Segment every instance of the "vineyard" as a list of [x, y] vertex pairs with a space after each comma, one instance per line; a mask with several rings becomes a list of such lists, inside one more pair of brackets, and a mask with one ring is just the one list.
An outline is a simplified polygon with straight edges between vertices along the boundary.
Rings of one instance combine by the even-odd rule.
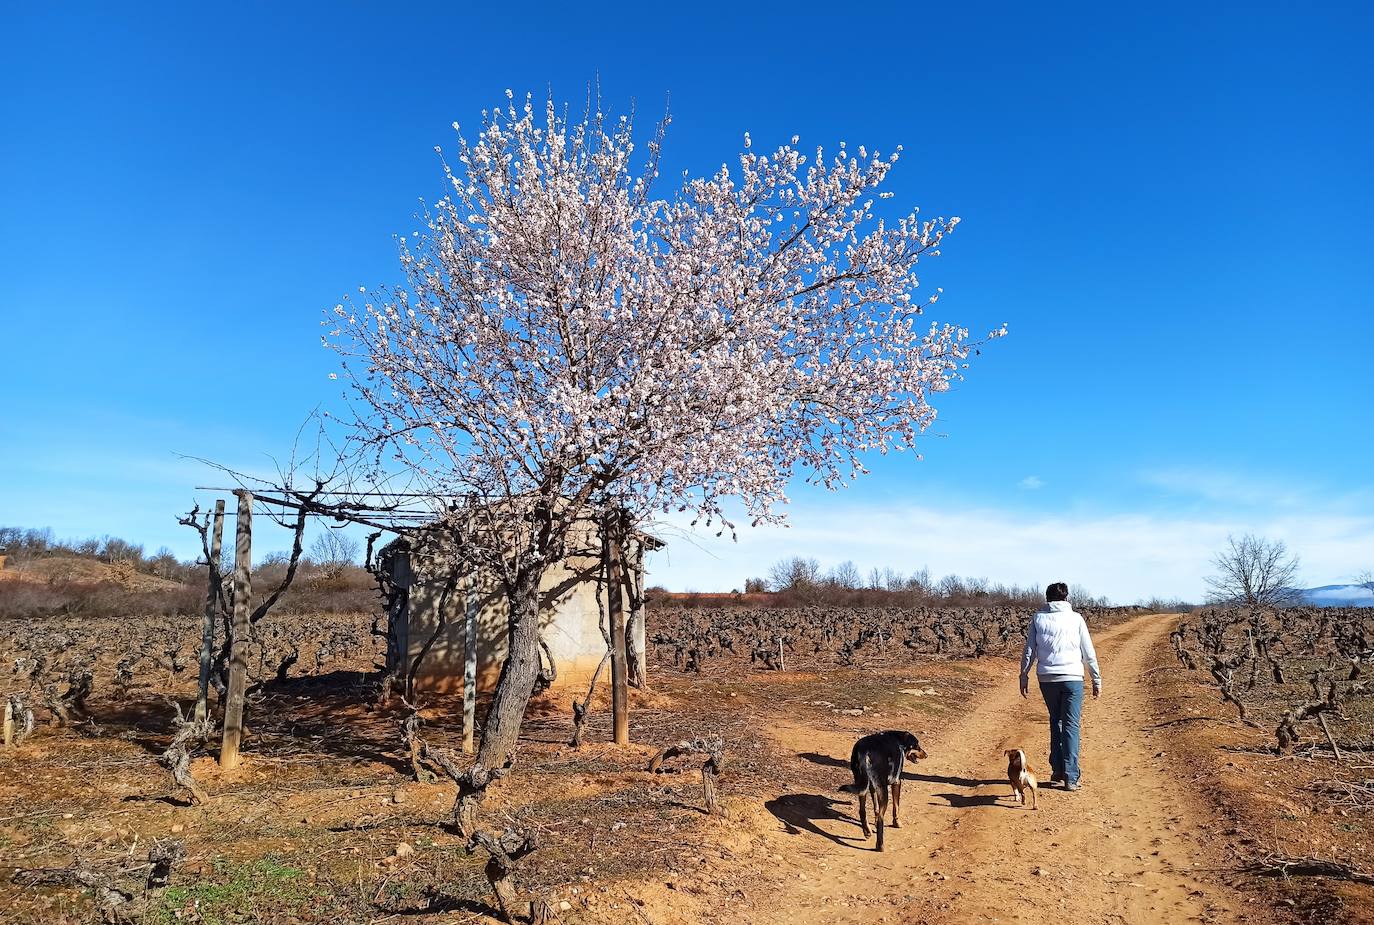
[[1374, 657], [1374, 611], [1364, 608], [1309, 608], [1276, 610], [1204, 609], [1183, 619], [1171, 637], [1179, 661], [1189, 669], [1208, 672], [1222, 699], [1235, 708], [1239, 721], [1252, 728], [1273, 729], [1274, 748], [1281, 753], [1301, 748], [1314, 755], [1324, 745], [1334, 759], [1370, 750], [1369, 730], [1374, 727], [1374, 692], [1364, 673]]
[[[194, 697], [202, 632], [197, 620], [176, 614], [133, 618], [53, 616], [0, 620], [0, 658], [7, 671], [2, 692], [22, 742], [40, 719], [54, 728], [78, 726], [98, 727], [101, 710], [91, 704], [124, 709], [136, 703], [161, 704], [169, 720], [175, 713], [172, 696]], [[248, 650], [250, 698], [261, 697], [267, 684], [347, 669], [360, 675], [370, 668], [375, 648], [370, 614], [283, 614], [258, 623]]]
[[[962, 659], [1018, 654], [1030, 613], [1015, 608], [797, 608], [751, 609], [669, 609], [655, 615], [650, 636], [652, 662], [661, 669], [688, 673], [889, 666], [924, 658]], [[0, 663], [7, 667], [2, 691], [23, 739], [38, 722], [54, 728], [97, 724], [101, 712], [92, 703], [121, 706], [142, 702], [162, 704], [169, 719], [174, 714], [171, 697], [193, 695], [201, 638], [197, 618], [175, 613], [134, 618], [56, 615], [0, 620]], [[248, 654], [250, 700], [266, 696], [269, 686], [324, 675], [348, 676], [361, 696], [382, 657], [384, 644], [373, 615], [353, 613], [306, 614], [285, 612], [256, 623]], [[1091, 625], [1105, 625], [1138, 612], [1135, 608], [1084, 608]]]
[[[173, 611], [138, 617], [56, 614], [0, 619], [3, 688], [16, 744], [0, 753], [0, 846], [11, 867], [0, 887], [16, 921], [223, 922], [301, 922], [403, 915], [414, 921], [480, 921], [504, 916], [492, 873], [457, 834], [453, 812], [461, 727], [458, 702], [435, 694], [417, 704], [379, 702], [377, 681], [385, 645], [369, 613], [268, 614], [253, 629], [244, 767], [227, 773], [215, 765], [214, 708], [206, 723], [192, 719], [200, 644], [199, 618]], [[834, 790], [842, 762], [784, 746], [770, 729], [842, 743], [858, 732], [899, 722], [926, 730], [975, 714], [967, 706], [997, 685], [1008, 693], [1029, 612], [1014, 607], [735, 607], [663, 608], [650, 615], [648, 685], [633, 692], [631, 749], [613, 748], [605, 684], [592, 697], [558, 688], [536, 699], [526, 724], [519, 762], [481, 810], [534, 839], [491, 848], [509, 860], [501, 887], [539, 898], [565, 922], [620, 921], [649, 884], [689, 882], [707, 906], [773, 872], [740, 862], [753, 851], [772, 852], [769, 820], [791, 832], [811, 824], [787, 801]], [[1241, 832], [1268, 833], [1242, 847], [1257, 873], [1306, 873], [1357, 881], [1374, 863], [1361, 828], [1374, 800], [1369, 764], [1374, 705], [1367, 686], [1374, 612], [1315, 608], [1267, 611], [1208, 608], [1160, 629], [1156, 665], [1139, 678], [1168, 705], [1156, 721], [1191, 774], [1214, 773], [1218, 793], [1258, 780], [1266, 800], [1236, 803]], [[1084, 608], [1096, 637], [1139, 626], [1137, 608]], [[1119, 683], [1110, 651], [1103, 659], [1111, 695]], [[964, 769], [948, 767], [929, 780], [961, 782]], [[675, 921], [650, 903], [634, 918]], [[993, 747], [1002, 706], [974, 721], [992, 724]], [[584, 713], [575, 728], [570, 692]]]
[[[372, 857], [364, 878], [374, 886], [365, 902], [356, 888], [333, 891], [335, 915], [485, 903], [491, 887], [464, 852], [454, 850], [449, 809], [454, 800], [442, 764], [461, 738], [457, 704], [435, 696], [417, 710], [377, 703], [378, 670], [385, 644], [369, 614], [273, 612], [254, 626], [249, 655], [247, 778], [221, 773], [214, 763], [214, 702], [223, 692], [213, 675], [210, 719], [192, 721], [201, 639], [198, 617], [172, 609], [139, 617], [57, 614], [0, 619], [3, 689], [15, 745], [0, 758], [12, 770], [0, 792], [0, 841], [19, 869], [11, 886], [37, 919], [57, 908], [107, 918], [123, 907], [188, 914], [178, 892], [162, 893], [161, 907], [110, 899], [149, 889], [138, 877], [178, 865], [178, 876], [220, 886], [266, 863], [288, 866], [323, 883], [358, 877], [358, 859]], [[665, 610], [652, 623], [650, 690], [636, 692], [635, 739], [650, 745], [702, 742], [730, 772], [722, 786], [727, 806], [748, 783], [772, 784], [760, 773], [771, 747], [733, 707], [765, 691], [792, 715], [814, 712], [818, 724], [865, 712], [903, 682], [891, 672], [920, 663], [923, 676], [938, 677], [944, 660], [1016, 654], [1027, 614], [1008, 608], [751, 609]], [[546, 696], [534, 705], [518, 775], [497, 800], [543, 838], [537, 864], [525, 864], [521, 881], [550, 893], [566, 891], [587, 861], [562, 838], [566, 826], [599, 825], [624, 837], [606, 841], [596, 854], [599, 868], [638, 874], [632, 837], [666, 825], [690, 834], [709, 823], [690, 809], [698, 800], [689, 781], [631, 772], [643, 760], [596, 753], [609, 732], [604, 698], [587, 699], [586, 748], [569, 747], [572, 719], [566, 703]], [[822, 667], [851, 675], [847, 699], [797, 681], [795, 673]], [[350, 844], [342, 867], [317, 843], [310, 864], [288, 863], [281, 845], [338, 841]], [[262, 799], [293, 807], [291, 818], [256, 815], [249, 807]], [[563, 797], [570, 772], [585, 791], [589, 772], [598, 782], [580, 800]], [[148, 848], [175, 842], [175, 856], [161, 865]], [[659, 860], [670, 865], [687, 849], [670, 842]], [[386, 885], [404, 869], [420, 886]], [[150, 858], [130, 875], [129, 852]], [[15, 783], [21, 778], [47, 780], [42, 790]]]
[[[1369, 838], [1374, 801], [1374, 690], [1368, 675], [1374, 654], [1374, 609], [1297, 607], [1276, 609], [1208, 608], [1182, 618], [1169, 637], [1187, 685], [1163, 683], [1163, 694], [1178, 713], [1171, 723], [1189, 727], [1184, 746], [1204, 761], [1198, 777], [1222, 795], [1244, 843], [1237, 863], [1241, 868], [1265, 876], [1318, 878], [1333, 889], [1311, 891], [1308, 902], [1324, 921], [1346, 907], [1368, 910], [1367, 885], [1374, 884], [1374, 839]], [[1214, 707], [1198, 707], [1190, 690], [1208, 690]]]
[[[757, 669], [772, 670], [889, 666], [924, 657], [957, 659], [1019, 654], [1032, 612], [1025, 608], [999, 607], [988, 608], [886, 607], [854, 608], [825, 607], [758, 609], [726, 607], [670, 610], [656, 614], [649, 640], [658, 663], [684, 671]], [[1080, 609], [1091, 626], [1101, 626], [1143, 612], [1138, 608], [1084, 608]]]

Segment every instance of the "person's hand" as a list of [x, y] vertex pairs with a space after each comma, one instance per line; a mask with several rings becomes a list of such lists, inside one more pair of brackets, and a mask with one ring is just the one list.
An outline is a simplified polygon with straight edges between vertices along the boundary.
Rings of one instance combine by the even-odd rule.
[[1027, 698], [1029, 686], [1028, 677], [1021, 675], [1019, 684], [1020, 688], [1020, 693], [1023, 698]]
[[1098, 699], [1101, 692], [1101, 683], [1098, 681], [1094, 681], [1092, 685], [1092, 695], [1094, 699]]

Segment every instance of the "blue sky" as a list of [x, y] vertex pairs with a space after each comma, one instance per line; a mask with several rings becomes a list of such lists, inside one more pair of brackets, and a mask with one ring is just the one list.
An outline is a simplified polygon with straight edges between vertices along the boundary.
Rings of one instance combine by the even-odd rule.
[[890, 456], [845, 494], [795, 491], [791, 529], [744, 535], [737, 546], [680, 536], [655, 563], [653, 580], [675, 588], [729, 589], [785, 554], [1039, 583], [1061, 577], [1126, 601], [1152, 593], [1198, 597], [1208, 554], [1231, 531], [1255, 530], [1285, 539], [1302, 557], [1309, 584], [1339, 581], [1374, 565], [1373, 282], [1371, 278], [1373, 16], [1364, 5], [959, 5], [959, 10], [876, 3], [858, 8], [697, 4], [668, 9], [527, 4], [475, 14], [458, 5], [284, 4], [90, 6], [4, 3], [0, 33], [0, 362], [5, 382], [0, 428], [0, 523], [53, 527], [61, 535], [115, 534], [190, 556], [194, 548], [174, 517], [198, 497], [193, 486], [222, 480], [177, 453], [260, 469], [285, 452], [306, 413], [339, 401], [330, 355], [318, 346], [320, 312], [348, 292], [397, 279], [394, 235], [410, 231], [419, 200], [443, 192], [434, 148], [512, 89], [579, 100], [597, 77], [607, 104], [656, 116], [672, 94], [665, 174], [708, 171], [735, 154], [745, 130], [759, 143], [905, 145], [892, 204], [965, 219], [922, 281], [945, 289], [940, 315], [980, 329], [1011, 325], [946, 400], [922, 461]]

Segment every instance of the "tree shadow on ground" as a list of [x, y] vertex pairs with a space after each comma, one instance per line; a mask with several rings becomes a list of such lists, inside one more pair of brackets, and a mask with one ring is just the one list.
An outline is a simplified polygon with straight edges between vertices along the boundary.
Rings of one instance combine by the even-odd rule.
[[1277, 746], [1269, 744], [1242, 744], [1222, 744], [1214, 746], [1217, 751], [1238, 755], [1259, 756], [1274, 756], [1277, 752]]
[[121, 797], [120, 802], [125, 803], [161, 803], [180, 808], [192, 808], [195, 804], [191, 800], [164, 794], [132, 794]]
[[[268, 681], [251, 689], [245, 711], [244, 752], [270, 755], [317, 756], [323, 760], [368, 761], [386, 765], [401, 773], [409, 774], [409, 765], [401, 756], [400, 722], [404, 715], [396, 703], [381, 707], [375, 705], [375, 674], [344, 670]], [[132, 689], [117, 697], [89, 704], [80, 722], [67, 728], [86, 738], [120, 737], [154, 756], [165, 750], [173, 735], [177, 703], [188, 718], [194, 709], [194, 691], [154, 694], [145, 689]], [[212, 691], [209, 704], [217, 729], [203, 749], [213, 754], [217, 751], [220, 718], [217, 697]]]
[[[142, 691], [135, 691], [127, 694], [120, 699], [97, 702], [87, 707], [88, 718], [93, 721], [96, 727], [114, 727], [117, 731], [135, 733], [160, 734], [171, 729], [175, 709], [172, 703], [176, 698], [152, 695]], [[91, 731], [91, 735], [100, 735]]]
[[1148, 728], [1157, 729], [1202, 722], [1209, 722], [1226, 723], [1230, 721], [1224, 718], [1205, 715], [1200, 716], [1186, 716], [1162, 721], [1155, 724]]
[[855, 847], [854, 839], [847, 839], [829, 832], [817, 825], [817, 821], [836, 820], [858, 826], [857, 820], [850, 814], [836, 810], [837, 805], [849, 806], [848, 801], [842, 801], [817, 794], [785, 794], [765, 803], [765, 808], [784, 824], [785, 831], [789, 834], [800, 834], [805, 831], [824, 837], [840, 845]]
[[831, 756], [813, 752], [798, 753], [798, 757], [815, 764], [827, 767], [843, 768], [849, 769], [849, 761], [836, 758]]
[[711, 813], [704, 805], [694, 804], [683, 799], [666, 800], [663, 805], [692, 812], [709, 816]]
[[452, 914], [465, 913], [484, 917], [493, 920], [501, 920], [501, 914], [498, 909], [482, 901], [443, 895], [430, 895], [423, 904], [399, 908], [391, 906], [384, 902], [375, 902], [372, 908], [388, 917], [420, 917], [448, 913]]
[[[380, 705], [376, 704], [375, 673], [343, 670], [270, 681], [262, 686], [245, 711], [246, 734], [243, 750], [270, 756], [318, 757], [338, 760], [376, 762], [408, 776], [411, 771], [408, 761], [401, 756], [402, 744], [400, 725], [406, 713], [398, 697]], [[422, 728], [421, 735], [440, 724], [428, 721]]]
[[[404, 714], [393, 708], [372, 709], [367, 703], [344, 696], [310, 698], [269, 693], [245, 709], [243, 749], [245, 755], [311, 757], [324, 761], [366, 761], [387, 766], [401, 774], [409, 775], [412, 769], [401, 754], [400, 724]], [[161, 754], [172, 740], [174, 709], [164, 701], [160, 712], [133, 707], [98, 715], [103, 728], [100, 736], [117, 735], [153, 756]], [[221, 733], [216, 722], [216, 729], [206, 742], [197, 744], [196, 752], [217, 755]]]

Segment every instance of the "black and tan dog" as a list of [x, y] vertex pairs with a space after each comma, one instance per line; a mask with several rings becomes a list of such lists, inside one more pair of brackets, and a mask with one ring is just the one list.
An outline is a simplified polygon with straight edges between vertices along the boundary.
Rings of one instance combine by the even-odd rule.
[[851, 753], [850, 763], [854, 778], [853, 785], [842, 785], [839, 790], [858, 795], [860, 824], [866, 839], [870, 834], [866, 812], [868, 799], [872, 798], [876, 819], [877, 839], [876, 850], [882, 851], [884, 846], [884, 820], [890, 796], [892, 804], [892, 825], [899, 828], [899, 814], [902, 774], [905, 760], [915, 761], [927, 757], [916, 736], [906, 731], [888, 730], [863, 737], [856, 742]]

